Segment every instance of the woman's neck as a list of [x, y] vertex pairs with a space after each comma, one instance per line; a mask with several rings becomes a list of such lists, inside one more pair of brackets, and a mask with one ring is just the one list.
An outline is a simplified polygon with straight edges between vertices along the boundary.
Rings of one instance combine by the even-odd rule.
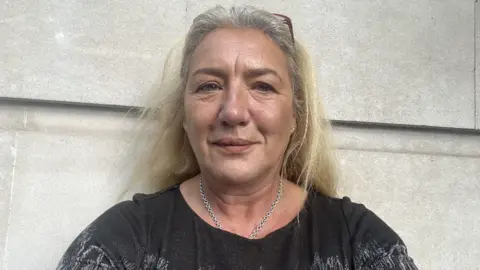
[[[235, 234], [245, 237], [249, 237], [253, 230], [258, 225], [260, 220], [265, 216], [275, 199], [280, 179], [273, 177], [262, 182], [258, 181], [254, 184], [245, 184], [241, 187], [228, 185], [212, 185], [212, 179], [208, 180], [204, 180], [203, 185], [205, 195], [215, 215], [223, 229]], [[286, 179], [282, 179], [283, 183], [283, 189], [282, 196], [265, 225], [260, 231], [258, 238], [261, 238], [270, 233], [286, 225], [297, 216], [303, 206], [305, 195], [304, 190]], [[179, 186], [183, 197], [192, 210], [206, 222], [212, 226], [216, 226], [202, 200], [200, 192], [200, 177], [197, 176], [184, 182]]]
[[[280, 177], [270, 177], [258, 182], [241, 185], [223, 184], [219, 181], [209, 181], [202, 178], [206, 197], [214, 212], [218, 219], [224, 223], [241, 224], [246, 225], [256, 223], [265, 216], [275, 199], [279, 190], [279, 184], [281, 180]], [[228, 224], [221, 224], [224, 226], [228, 226]]]

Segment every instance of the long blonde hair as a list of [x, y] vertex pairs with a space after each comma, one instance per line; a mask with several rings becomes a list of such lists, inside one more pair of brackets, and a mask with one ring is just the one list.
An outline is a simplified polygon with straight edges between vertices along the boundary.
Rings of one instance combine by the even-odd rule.
[[218, 6], [196, 17], [185, 39], [179, 42], [171, 51], [166, 60], [161, 80], [154, 87], [147, 104], [141, 113], [139, 126], [134, 149], [138, 155], [131, 155], [135, 163], [130, 184], [141, 186], [143, 192], [154, 192], [182, 182], [200, 173], [199, 167], [182, 125], [184, 117], [183, 98], [190, 56], [206, 34], [220, 27], [247, 27], [261, 30], [275, 42], [285, 53], [289, 63], [290, 75], [293, 83], [295, 115], [297, 127], [284, 154], [281, 175], [305, 189], [313, 188], [325, 196], [336, 196], [337, 169], [330, 122], [326, 117], [315, 82], [315, 76], [310, 58], [304, 48], [298, 41], [293, 39], [288, 26], [277, 17], [271, 13], [248, 6], [239, 6], [228, 9]]

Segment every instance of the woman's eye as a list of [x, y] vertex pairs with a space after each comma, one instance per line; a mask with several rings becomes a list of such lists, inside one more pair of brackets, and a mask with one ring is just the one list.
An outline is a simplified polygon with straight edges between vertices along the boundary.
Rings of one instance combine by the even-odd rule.
[[266, 92], [275, 91], [275, 90], [270, 84], [264, 83], [259, 83], [255, 84], [255, 85], [254, 89], [262, 92]]
[[197, 88], [197, 91], [213, 91], [221, 89], [221, 88], [218, 84], [214, 83], [207, 83], [202, 85]]

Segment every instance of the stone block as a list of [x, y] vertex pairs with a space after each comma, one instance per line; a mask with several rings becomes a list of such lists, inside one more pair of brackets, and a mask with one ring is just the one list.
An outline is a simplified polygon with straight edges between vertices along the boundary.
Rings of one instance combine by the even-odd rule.
[[480, 218], [472, 213], [477, 213], [480, 206], [479, 196], [480, 192], [480, 158], [456, 157], [417, 154], [342, 150], [340, 154], [344, 180], [341, 190], [342, 195], [348, 195], [355, 201], [363, 203], [389, 224], [405, 241], [411, 255], [418, 264], [419, 269], [474, 269], [480, 263], [476, 254], [480, 253], [480, 248], [477, 244], [480, 240]]
[[64, 251], [79, 232], [109, 207], [117, 202], [118, 197], [124, 186], [123, 163], [128, 142], [123, 135], [124, 119], [120, 116], [113, 120], [113, 116], [99, 112], [92, 113], [73, 110], [69, 113], [53, 110], [29, 109], [27, 128], [18, 132], [16, 154], [15, 184], [12, 190], [11, 214], [6, 269], [54, 269]]
[[374, 127], [366, 125], [362, 126], [350, 126], [338, 125], [334, 127], [334, 137], [337, 148], [351, 150], [388, 152], [417, 154], [438, 155], [460, 157], [480, 158], [480, 134], [455, 132], [448, 131], [411, 129], [401, 128], [388, 128]]
[[0, 14], [0, 34], [5, 41], [0, 46], [0, 58], [6, 60], [0, 62], [0, 97], [7, 97], [59, 101], [66, 102], [90, 103], [122, 105], [141, 105], [146, 91], [150, 89], [154, 81], [160, 76], [164, 57], [177, 38], [181, 38], [185, 31], [185, 4], [183, 0], [175, 0], [162, 3], [150, 0], [139, 3], [128, 1], [102, 2], [94, 1], [87, 2], [67, 1], [38, 1], [32, 4], [29, 0], [3, 2], [3, 10]]

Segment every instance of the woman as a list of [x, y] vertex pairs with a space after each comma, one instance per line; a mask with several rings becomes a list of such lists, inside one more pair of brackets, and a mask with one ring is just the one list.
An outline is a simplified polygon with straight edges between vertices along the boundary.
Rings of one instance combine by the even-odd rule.
[[197, 16], [189, 31], [179, 60], [173, 51], [166, 65], [162, 83], [153, 104], [143, 115], [151, 129], [145, 132], [151, 140], [148, 153], [139, 163], [138, 171], [161, 191], [150, 195], [135, 195], [133, 200], [121, 203], [108, 210], [81, 233], [68, 249], [59, 265], [61, 269], [416, 269], [399, 236], [364, 206], [353, 203], [347, 198], [335, 199], [335, 165], [330, 137], [330, 127], [320, 104], [309, 59], [301, 45], [294, 39], [290, 19], [246, 6], [229, 9], [217, 7]]

